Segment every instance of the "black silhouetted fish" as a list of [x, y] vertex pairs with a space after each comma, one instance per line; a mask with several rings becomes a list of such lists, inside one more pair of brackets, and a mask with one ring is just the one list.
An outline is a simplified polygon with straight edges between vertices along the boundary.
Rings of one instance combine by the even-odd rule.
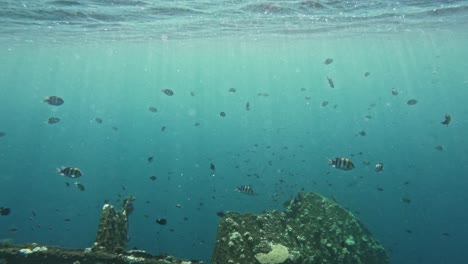
[[151, 156], [147, 158], [148, 163], [150, 163], [154, 161], [154, 156]]
[[96, 123], [101, 124], [102, 124], [103, 120], [102, 119], [97, 117], [98, 118], [95, 118]]
[[408, 106], [409, 105], [413, 105], [417, 104], [418, 101], [415, 99], [411, 99], [407, 101]]
[[230, 88], [229, 87], [228, 92], [233, 93], [237, 92], [236, 91], [236, 89], [234, 88]]
[[0, 207], [0, 215], [2, 216], [6, 216], [10, 214], [11, 210], [10, 208]]
[[64, 101], [61, 97], [57, 96], [48, 96], [43, 99], [43, 102], [45, 102], [51, 105], [58, 106], [62, 105], [64, 102]]
[[327, 77], [328, 82], [330, 87], [333, 88], [335, 87], [334, 84], [333, 80], [329, 77]]
[[174, 94], [174, 92], [170, 89], [165, 89], [161, 90], [163, 93], [169, 96], [173, 96]]
[[216, 169], [215, 165], [212, 163], [210, 163], [210, 169], [213, 171], [217, 170]]
[[84, 185], [78, 182], [76, 182], [75, 185], [80, 191], [85, 191], [85, 189]]
[[218, 114], [222, 117], [225, 117], [226, 115], [226, 113], [225, 112], [221, 112]]
[[331, 58], [327, 58], [324, 62], [324, 64], [328, 65], [332, 63], [333, 63], [334, 60]]
[[147, 109], [151, 112], [156, 113], [157, 112], [157, 108], [152, 106], [151, 106]]
[[246, 102], [245, 109], [246, 111], [250, 111], [250, 103], [248, 102]]
[[47, 122], [49, 124], [55, 124], [60, 122], [60, 118], [56, 117], [50, 117]]
[[323, 101], [321, 105], [322, 107], [326, 107], [329, 103], [328, 101]]
[[439, 145], [434, 148], [439, 151], [444, 151], [444, 147], [440, 145]]
[[154, 181], [158, 178], [157, 177], [153, 175], [153, 176], [148, 177], [150, 178], [150, 180]]
[[216, 216], [223, 217], [225, 216], [225, 212], [223, 211], [219, 211], [215, 213], [218, 215]]
[[366, 77], [368, 77], [370, 74], [370, 72], [365, 72], [364, 75]]
[[440, 123], [446, 126], [448, 126], [450, 124], [451, 120], [451, 116], [449, 114], [445, 114], [445, 118], [443, 122]]
[[167, 220], [164, 218], [158, 218], [160, 219], [156, 219], [155, 222], [160, 225], [166, 225], [167, 224]]
[[411, 203], [411, 199], [406, 197], [403, 197], [401, 200], [402, 202], [407, 203]]

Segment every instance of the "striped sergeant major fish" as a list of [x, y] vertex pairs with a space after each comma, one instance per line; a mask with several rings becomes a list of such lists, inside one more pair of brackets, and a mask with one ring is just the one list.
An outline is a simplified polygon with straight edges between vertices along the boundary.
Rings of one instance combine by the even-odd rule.
[[334, 158], [336, 159], [331, 159], [328, 164], [338, 169], [345, 170], [351, 170], [354, 168], [354, 164], [353, 163], [350, 159], [346, 158]]
[[61, 97], [57, 96], [48, 96], [43, 99], [43, 102], [47, 103], [51, 105], [58, 106], [62, 105], [64, 102], [64, 101]]
[[241, 193], [248, 194], [252, 195], [255, 194], [253, 188], [249, 185], [243, 185], [239, 186], [234, 190]]
[[61, 168], [57, 168], [57, 172], [63, 176], [69, 177], [72, 178], [77, 178], [83, 176], [83, 174], [79, 168], [73, 167], [63, 167]]

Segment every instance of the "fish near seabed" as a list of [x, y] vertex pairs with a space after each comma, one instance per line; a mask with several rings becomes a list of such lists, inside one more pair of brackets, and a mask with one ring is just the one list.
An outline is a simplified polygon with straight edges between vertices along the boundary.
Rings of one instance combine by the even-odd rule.
[[250, 185], [242, 185], [237, 187], [235, 187], [237, 188], [233, 190], [235, 191], [246, 194], [252, 195], [256, 194], [255, 193], [253, 189]]

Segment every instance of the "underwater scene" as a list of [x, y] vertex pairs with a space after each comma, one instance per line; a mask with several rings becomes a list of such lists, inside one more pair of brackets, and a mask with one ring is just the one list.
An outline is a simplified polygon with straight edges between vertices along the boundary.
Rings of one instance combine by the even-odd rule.
[[[0, 244], [7, 245], [34, 243], [72, 249], [90, 249], [100, 239], [105, 211], [114, 207], [126, 219], [118, 251], [141, 250], [154, 255], [165, 254], [188, 260], [177, 263], [323, 263], [285, 242], [266, 241], [243, 260], [225, 261], [213, 256], [229, 254], [215, 246], [226, 239], [216, 235], [223, 230], [221, 223], [247, 227], [252, 222], [249, 232], [230, 232], [229, 247], [238, 247], [235, 239], [257, 241], [253, 230], [268, 228], [240, 216], [285, 214], [293, 220], [315, 209], [298, 206], [307, 199], [326, 199], [349, 213], [384, 249], [386, 257], [381, 263], [416, 264], [465, 263], [468, 231], [467, 191], [468, 187], [468, 47], [468, 1], [245, 1], [58, 0], [24, 1], [0, 0]], [[318, 237], [326, 226], [334, 223], [334, 217], [314, 217], [314, 221], [284, 227], [295, 235], [295, 246]], [[350, 255], [356, 242], [369, 240], [355, 236], [338, 241], [338, 251]], [[344, 257], [328, 263], [377, 263], [372, 261], [348, 260]], [[336, 244], [323, 238], [316, 243], [332, 249]], [[306, 235], [315, 220], [320, 222], [311, 236]], [[14, 263], [0, 253], [0, 263]], [[285, 253], [276, 260], [267, 252]], [[319, 198], [306, 193], [320, 194]]]

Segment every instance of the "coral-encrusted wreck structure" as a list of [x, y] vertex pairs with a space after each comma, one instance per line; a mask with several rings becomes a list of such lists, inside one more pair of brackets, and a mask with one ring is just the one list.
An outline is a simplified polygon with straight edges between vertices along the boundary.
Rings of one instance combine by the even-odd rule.
[[242, 264], [246, 263], [275, 264], [322, 264], [326, 263], [341, 264], [388, 264], [389, 260], [383, 247], [375, 240], [367, 229], [349, 212], [334, 202], [317, 194], [311, 193], [299, 193], [296, 198], [286, 203], [286, 210], [282, 212], [274, 211], [265, 213], [261, 215], [248, 214], [228, 213], [223, 217], [219, 225], [216, 243], [212, 260], [212, 264]]

